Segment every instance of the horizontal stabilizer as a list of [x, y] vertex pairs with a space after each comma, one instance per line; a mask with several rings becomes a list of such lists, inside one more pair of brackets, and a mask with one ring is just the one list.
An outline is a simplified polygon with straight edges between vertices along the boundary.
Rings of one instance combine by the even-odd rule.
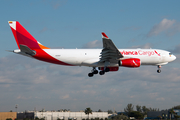
[[35, 51], [31, 50], [30, 48], [25, 45], [19, 45], [20, 47], [21, 52], [23, 52], [29, 55], [35, 55], [36, 54]]

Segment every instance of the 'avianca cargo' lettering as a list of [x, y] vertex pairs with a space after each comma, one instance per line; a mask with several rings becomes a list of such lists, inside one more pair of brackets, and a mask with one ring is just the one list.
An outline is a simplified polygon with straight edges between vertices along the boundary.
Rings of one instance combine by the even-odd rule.
[[159, 55], [155, 50], [151, 51], [145, 51], [141, 50], [135, 51], [128, 51], [122, 50], [124, 51], [120, 51], [122, 55], [149, 55], [147, 56], [158, 55], [159, 57]]
[[161, 73], [161, 65], [164, 65], [175, 60], [176, 58], [173, 54], [169, 52], [164, 50], [154, 49], [117, 49], [117, 48], [112, 41], [103, 31], [102, 34], [103, 49], [51, 49], [39, 43], [18, 21], [9, 21], [9, 24], [19, 49], [13, 50], [12, 52], [22, 55], [34, 58], [38, 60], [55, 64], [70, 66], [85, 66], [92, 67], [92, 69], [90, 73], [88, 73], [88, 76], [91, 77], [99, 72], [100, 75], [104, 75], [107, 72], [112, 71], [110, 72], [117, 71], [118, 71], [119, 67], [123, 67], [136, 68], [141, 66], [142, 65], [154, 65], [158, 67], [157, 73]]

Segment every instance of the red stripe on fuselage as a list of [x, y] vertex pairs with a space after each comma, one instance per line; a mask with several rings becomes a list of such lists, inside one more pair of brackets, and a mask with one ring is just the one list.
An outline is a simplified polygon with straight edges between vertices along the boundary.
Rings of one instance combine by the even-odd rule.
[[32, 56], [35, 58], [39, 60], [51, 63], [62, 65], [71, 66], [75, 66], [58, 60], [51, 56], [41, 49], [36, 49], [35, 52], [36, 50], [36, 55]]

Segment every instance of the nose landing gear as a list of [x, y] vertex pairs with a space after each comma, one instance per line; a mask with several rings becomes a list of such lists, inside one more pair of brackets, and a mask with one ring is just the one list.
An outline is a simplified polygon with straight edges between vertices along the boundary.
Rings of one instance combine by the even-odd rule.
[[156, 66], [158, 67], [157, 73], [161, 73], [161, 68], [160, 70], [161, 66], [161, 65]]

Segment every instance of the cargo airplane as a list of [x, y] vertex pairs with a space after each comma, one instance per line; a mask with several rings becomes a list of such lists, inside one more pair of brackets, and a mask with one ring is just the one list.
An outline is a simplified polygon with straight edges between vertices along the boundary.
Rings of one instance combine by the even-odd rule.
[[158, 49], [117, 49], [117, 48], [109, 37], [103, 32], [102, 33], [102, 38], [103, 48], [101, 49], [51, 49], [43, 45], [34, 38], [18, 21], [9, 21], [9, 24], [19, 49], [13, 50], [12, 52], [22, 55], [23, 55], [43, 61], [56, 64], [70, 66], [85, 66], [92, 67], [92, 69], [90, 73], [88, 73], [88, 76], [91, 77], [95, 74], [98, 74], [103, 75], [107, 72], [114, 71], [118, 71], [119, 67], [123, 67], [136, 68], [141, 66], [142, 65], [154, 65], [158, 67], [157, 73], [161, 73], [161, 66], [166, 64], [175, 60], [176, 58], [173, 54], [167, 51]]

